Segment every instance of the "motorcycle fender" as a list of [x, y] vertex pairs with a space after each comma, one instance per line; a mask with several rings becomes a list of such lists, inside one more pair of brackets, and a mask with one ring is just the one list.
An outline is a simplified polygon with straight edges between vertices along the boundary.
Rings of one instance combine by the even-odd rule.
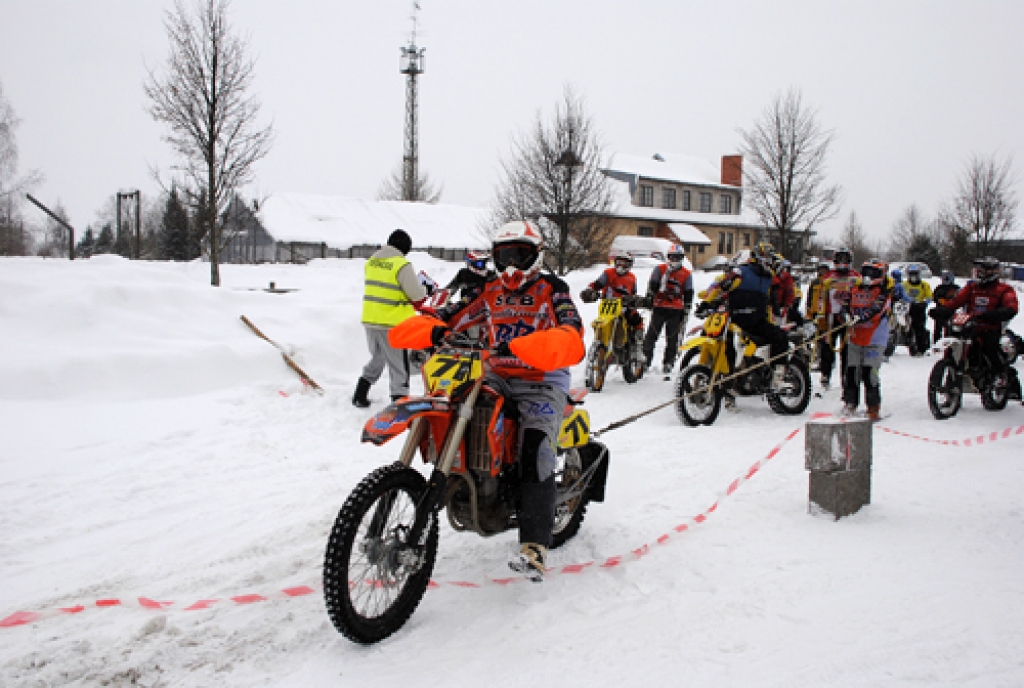
[[558, 441], [559, 448], [564, 449], [575, 447], [581, 447], [588, 444], [590, 435], [590, 424], [589, 413], [584, 409], [574, 408], [571, 414], [563, 420], [560, 429]]
[[380, 446], [406, 431], [414, 419], [422, 417], [428, 420], [446, 419], [450, 417], [450, 403], [447, 399], [439, 397], [407, 397], [389, 405], [369, 419], [364, 426], [360, 442], [367, 442]]
[[591, 501], [596, 502], [603, 502], [605, 498], [605, 492], [610, 456], [610, 452], [604, 444], [592, 441], [580, 449], [584, 473], [596, 462], [600, 461], [587, 488], [587, 492]]

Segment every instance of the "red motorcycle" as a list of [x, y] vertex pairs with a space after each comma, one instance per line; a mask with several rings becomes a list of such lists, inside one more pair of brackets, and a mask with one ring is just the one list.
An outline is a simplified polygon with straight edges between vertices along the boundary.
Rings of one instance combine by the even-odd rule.
[[[486, 537], [518, 527], [519, 490], [517, 409], [485, 381], [491, 350], [465, 335], [456, 332], [431, 357], [423, 367], [426, 396], [402, 398], [373, 417], [365, 424], [361, 440], [379, 446], [404, 433], [407, 437], [396, 462], [375, 470], [358, 484], [343, 505], [332, 530], [325, 557], [323, 579], [327, 610], [336, 629], [352, 641], [367, 644], [378, 642], [401, 628], [417, 607], [429, 583], [438, 548], [438, 512], [443, 508], [454, 531], [471, 531]], [[586, 392], [573, 392], [563, 414], [556, 472], [556, 515], [552, 535], [552, 549], [561, 546], [578, 532], [589, 502], [603, 502], [609, 459], [607, 448], [589, 439], [589, 414], [578, 406]], [[433, 468], [428, 479], [411, 466], [417, 454]]]

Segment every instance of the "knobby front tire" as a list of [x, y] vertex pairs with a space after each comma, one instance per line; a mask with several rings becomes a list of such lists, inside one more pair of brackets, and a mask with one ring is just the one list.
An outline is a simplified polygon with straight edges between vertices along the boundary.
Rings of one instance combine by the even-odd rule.
[[424, 546], [419, 549], [407, 547], [406, 538], [416, 516], [416, 508], [427, 489], [426, 482], [419, 472], [397, 462], [376, 470], [360, 482], [344, 504], [333, 527], [325, 556], [323, 579], [326, 607], [336, 629], [350, 640], [364, 645], [379, 642], [400, 629], [416, 609], [428, 585], [436, 557], [438, 542], [438, 527], [436, 513], [429, 517]]

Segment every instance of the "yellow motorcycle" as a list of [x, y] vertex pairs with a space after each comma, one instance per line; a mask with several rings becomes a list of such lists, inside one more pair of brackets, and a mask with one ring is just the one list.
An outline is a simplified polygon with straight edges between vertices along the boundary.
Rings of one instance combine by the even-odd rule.
[[[638, 328], [627, 323], [626, 308], [651, 307], [646, 297], [628, 295], [623, 297], [601, 298], [599, 306], [598, 315], [591, 325], [594, 331], [594, 340], [587, 354], [585, 380], [586, 387], [596, 393], [603, 389], [609, 367], [614, 364], [620, 365], [625, 382], [632, 384], [643, 377], [645, 360], [642, 349], [644, 333], [642, 320]], [[587, 289], [583, 295], [583, 301], [590, 302], [596, 299], [596, 294]]]
[[717, 419], [724, 399], [731, 404], [737, 396], [764, 396], [773, 411], [782, 415], [798, 415], [807, 408], [811, 395], [811, 382], [806, 350], [802, 345], [804, 334], [798, 327], [787, 331], [791, 347], [787, 360], [784, 383], [781, 389], [772, 390], [772, 365], [767, 363], [769, 352], [768, 342], [748, 335], [732, 322], [728, 308], [722, 303], [708, 314], [695, 336], [685, 341], [681, 347], [686, 352], [675, 385], [677, 415], [687, 426], [710, 425]]

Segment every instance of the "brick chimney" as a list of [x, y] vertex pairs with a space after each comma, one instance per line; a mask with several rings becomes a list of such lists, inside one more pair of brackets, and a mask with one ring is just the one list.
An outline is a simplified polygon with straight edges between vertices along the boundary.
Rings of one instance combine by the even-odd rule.
[[728, 155], [721, 158], [721, 184], [742, 187], [743, 183], [742, 166], [743, 159], [741, 155]]

